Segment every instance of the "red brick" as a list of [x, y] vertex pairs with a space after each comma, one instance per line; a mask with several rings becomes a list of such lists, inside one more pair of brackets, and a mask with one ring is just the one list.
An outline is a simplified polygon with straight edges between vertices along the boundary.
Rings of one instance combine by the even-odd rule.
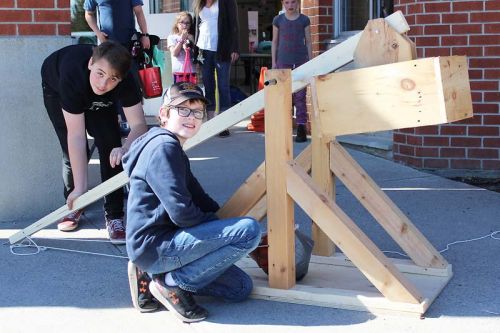
[[497, 69], [498, 67], [498, 58], [473, 58], [469, 59], [469, 67], [476, 68], [493, 68]]
[[398, 144], [394, 142], [393, 145], [392, 150], [393, 154], [398, 154], [399, 152], [399, 144]]
[[468, 23], [469, 21], [469, 14], [465, 13], [461, 13], [459, 14], [456, 13], [452, 14], [443, 14], [442, 17], [442, 23]]
[[446, 159], [424, 159], [423, 163], [423, 167], [429, 169], [445, 169], [449, 168], [449, 161]]
[[466, 149], [464, 148], [441, 148], [440, 151], [440, 157], [449, 158], [465, 158], [466, 154]]
[[0, 22], [31, 22], [32, 20], [32, 11], [30, 10], [0, 10]]
[[399, 153], [400, 153], [404, 155], [412, 156], [415, 155], [415, 147], [407, 145], [399, 145]]
[[0, 0], [0, 8], [14, 8], [15, 2], [15, 0]]
[[421, 58], [424, 57], [424, 49], [422, 48], [417, 47], [417, 58]]
[[481, 47], [476, 47], [460, 46], [456, 46], [452, 48], [452, 55], [465, 55], [470, 57], [471, 56], [477, 56], [475, 57], [483, 56], [483, 48]]
[[[500, 115], [484, 115], [483, 118], [483, 124], [486, 125], [500, 125]], [[499, 98], [500, 94], [500, 93], [497, 93], [497, 98]]]
[[400, 133], [393, 133], [393, 140], [394, 142], [403, 143], [403, 144], [406, 143], [407, 136]]
[[485, 78], [488, 79], [500, 79], [500, 69], [486, 69], [484, 75]]
[[16, 35], [17, 33], [16, 24], [0, 24], [0, 35]]
[[413, 25], [412, 24], [411, 29], [409, 32], [409, 36], [420, 36], [424, 34], [424, 26], [420, 25]]
[[482, 103], [483, 101], [483, 93], [481, 92], [471, 92], [472, 101], [475, 103]]
[[451, 30], [453, 34], [465, 34], [482, 33], [483, 25], [479, 24], [455, 24], [451, 25]]
[[476, 35], [473, 35], [469, 36], [469, 41], [471, 45], [499, 45], [500, 43], [500, 35], [482, 35], [474, 36]]
[[431, 2], [425, 4], [425, 12], [428, 13], [439, 13], [450, 12], [451, 7], [449, 2]]
[[421, 147], [416, 147], [415, 150], [415, 156], [418, 157], [439, 157], [439, 148]]
[[425, 51], [425, 57], [448, 56], [452, 55], [451, 54], [451, 48], [445, 47], [435, 47], [433, 48], [426, 48]]
[[481, 138], [460, 137], [452, 137], [450, 142], [450, 146], [453, 147], [479, 147], [481, 144]]
[[498, 149], [489, 149], [475, 148], [471, 148], [467, 150], [467, 157], [470, 158], [491, 159], [497, 159], [499, 155], [498, 153]]
[[[500, 92], [485, 92], [484, 95], [484, 101], [487, 102], [500, 102]], [[500, 125], [500, 122], [499, 123]]]
[[[456, 122], [454, 122], [454, 124], [467, 125], [472, 125], [476, 124], [478, 125], [482, 124], [482, 116], [481, 116], [476, 113], [480, 113], [476, 110], [475, 105], [474, 103], [473, 106], [474, 116], [471, 118], [464, 119]], [[481, 104], [476, 104], [479, 105]]]
[[500, 2], [498, 1], [486, 1], [486, 10], [500, 10]]
[[469, 126], [468, 129], [468, 135], [471, 136], [498, 136], [500, 132], [499, 133], [499, 128], [494, 126]]
[[482, 11], [484, 7], [483, 5], [484, 1], [453, 1], [453, 12], [457, 12], [464, 11], [468, 12], [473, 11]]
[[480, 169], [481, 165], [481, 161], [480, 160], [460, 159], [453, 159], [450, 161], [452, 165], [450, 165], [452, 169]]
[[489, 46], [485, 47], [485, 56], [496, 57], [500, 57], [500, 46]]
[[495, 12], [491, 11], [493, 12], [470, 13], [470, 22], [498, 22], [499, 20], [498, 18], [500, 14], [500, 12]]
[[69, 23], [67, 24], [57, 24], [57, 35], [64, 36], [72, 35], [71, 34], [71, 24]]
[[486, 148], [500, 148], [500, 138], [484, 138], [483, 141], [483, 146]]
[[422, 159], [407, 156], [401, 155], [396, 155], [398, 154], [394, 155], [394, 161], [402, 163], [406, 165], [415, 167], [416, 168], [422, 168], [423, 164], [423, 163]]
[[[484, 27], [484, 33], [500, 33], [500, 24], [498, 23], [494, 24], [485, 24]], [[497, 14], [500, 16], [500, 13]]]
[[70, 5], [71, 1], [69, 0], [57, 0], [57, 8], [70, 8]]
[[19, 24], [19, 35], [55, 35], [56, 33], [56, 25], [54, 24]]
[[408, 5], [408, 12], [411, 13], [423, 13], [424, 11], [424, 6], [423, 4], [415, 3], [417, 4], [412, 4]]
[[441, 45], [444, 46], [463, 45], [467, 45], [468, 43], [468, 36], [445, 36], [441, 37]]
[[448, 125], [443, 125], [441, 126], [440, 127], [440, 135], [465, 135], [466, 133], [466, 126]]
[[70, 22], [71, 18], [70, 17], [70, 12], [66, 10], [35, 10], [34, 17], [35, 15], [35, 21], [38, 22]]
[[481, 69], [469, 69], [469, 77], [470, 79], [474, 79], [478, 80], [479, 79], [483, 79], [483, 70]]
[[[499, 88], [499, 82], [497, 81], [487, 81], [483, 80], [481, 81], [477, 81], [471, 80], [470, 83], [471, 90], [479, 90], [484, 91], [489, 90], [493, 90], [497, 91]], [[500, 59], [497, 60], [500, 62]]]
[[408, 128], [404, 129], [399, 129], [398, 132], [410, 134], [415, 134], [415, 128]]
[[408, 135], [407, 138], [406, 142], [411, 145], [417, 146], [421, 146], [423, 142], [423, 140], [421, 136]]
[[423, 144], [425, 146], [439, 146], [444, 147], [449, 146], [450, 139], [448, 137], [430, 136], [426, 136], [422, 139], [424, 139]]
[[[416, 15], [410, 15], [406, 16], [405, 14], [405, 17], [409, 26], [414, 26], [416, 23]], [[411, 29], [410, 32], [411, 34]]]
[[54, 8], [54, 0], [17, 0], [17, 7], [20, 8]]
[[415, 40], [416, 44], [420, 47], [429, 46], [440, 46], [439, 37], [416, 37]]
[[493, 114], [495, 114], [499, 112], [499, 107], [498, 103], [492, 103], [484, 104], [486, 103], [474, 104], [473, 102], [473, 107], [474, 113]]
[[428, 24], [441, 23], [441, 18], [439, 14], [419, 14], [421, 15], [416, 15], [416, 23], [419, 24]]
[[427, 25], [425, 26], [424, 27], [424, 34], [427, 35], [439, 35], [450, 34], [451, 30], [451, 26], [449, 25]]
[[482, 162], [483, 166], [482, 169], [485, 170], [500, 170], [500, 161], [498, 160], [485, 160]]
[[438, 135], [439, 131], [439, 127], [437, 126], [425, 126], [421, 127], [415, 128], [415, 134], [422, 135]]

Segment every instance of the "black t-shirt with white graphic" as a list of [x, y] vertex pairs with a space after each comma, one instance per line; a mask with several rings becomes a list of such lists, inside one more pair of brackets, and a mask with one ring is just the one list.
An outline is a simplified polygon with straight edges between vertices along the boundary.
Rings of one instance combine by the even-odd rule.
[[65, 47], [53, 53], [45, 59], [41, 69], [42, 80], [52, 91], [58, 95], [62, 108], [68, 112], [74, 114], [80, 114], [86, 112], [95, 112], [101, 110], [115, 110], [111, 107], [118, 99], [123, 107], [129, 107], [135, 105], [141, 101], [142, 97], [140, 89], [138, 84], [130, 71], [124, 79], [111, 91], [103, 95], [96, 95], [92, 90], [89, 79], [90, 71], [87, 66], [92, 55], [93, 45], [83, 44], [81, 45], [73, 45]]

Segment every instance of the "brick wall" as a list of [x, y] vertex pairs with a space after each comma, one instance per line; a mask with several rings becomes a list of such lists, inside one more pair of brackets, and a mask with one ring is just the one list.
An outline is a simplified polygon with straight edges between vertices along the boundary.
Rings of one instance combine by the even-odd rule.
[[333, 9], [331, 0], [301, 0], [301, 11], [311, 19], [311, 33], [313, 56], [315, 56], [326, 50], [326, 42], [329, 41], [333, 38]]
[[411, 28], [409, 35], [416, 43], [419, 57], [462, 55], [468, 56], [470, 81], [473, 101], [474, 117], [468, 120], [437, 126], [400, 130], [394, 132], [394, 159], [417, 168], [432, 169], [462, 169], [488, 171], [500, 169], [500, 20], [500, 1], [421, 1], [395, 0], [395, 9], [403, 12]]
[[71, 31], [70, 0], [0, 0], [0, 36], [33, 35], [70, 35]]

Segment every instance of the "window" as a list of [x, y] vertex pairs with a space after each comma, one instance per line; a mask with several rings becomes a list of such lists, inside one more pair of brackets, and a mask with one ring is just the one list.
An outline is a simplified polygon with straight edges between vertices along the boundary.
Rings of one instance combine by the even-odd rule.
[[393, 1], [385, 0], [337, 0], [335, 3], [335, 36], [349, 35], [351, 32], [363, 30], [368, 20], [388, 16], [393, 10]]
[[192, 11], [192, 4], [191, 6], [192, 1], [188, 0], [149, 0], [150, 10], [150, 14], [167, 13], [177, 13], [181, 11]]

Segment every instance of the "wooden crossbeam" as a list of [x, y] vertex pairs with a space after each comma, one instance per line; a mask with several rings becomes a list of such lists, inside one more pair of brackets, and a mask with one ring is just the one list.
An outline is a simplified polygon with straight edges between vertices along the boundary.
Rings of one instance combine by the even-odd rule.
[[287, 186], [287, 191], [293, 199], [318, 225], [377, 289], [391, 301], [403, 302], [417, 304], [424, 298], [414, 286], [394, 265], [362, 231], [325, 192], [321, 190], [307, 174], [292, 161], [286, 168]]
[[449, 264], [412, 223], [406, 216], [379, 187], [362, 168], [337, 141], [332, 141], [330, 147], [330, 157], [331, 161], [330, 165], [332, 170], [342, 182], [379, 223], [391, 236], [416, 264], [423, 267], [444, 268]]
[[[361, 36], [361, 32], [342, 43], [318, 56], [292, 71], [292, 92], [298, 91], [306, 86], [312, 76], [329, 73], [345, 65], [353, 60], [353, 53]], [[207, 140], [213, 136], [245, 119], [254, 113], [264, 108], [264, 94], [261, 90], [204, 124], [197, 135], [186, 142], [183, 149], [187, 150]], [[51, 224], [75, 210], [89, 205], [106, 195], [127, 184], [129, 177], [124, 172], [98, 185], [76, 200], [74, 210], [69, 210], [66, 204], [27, 227], [9, 237], [9, 242], [13, 244]], [[384, 19], [399, 33], [409, 32], [409, 27], [402, 13], [399, 11]]]
[[[218, 217], [225, 218], [249, 215], [259, 220], [265, 217], [267, 213], [266, 198], [265, 164], [264, 161], [243, 183], [226, 202], [217, 213]], [[308, 145], [295, 159], [296, 163], [309, 172], [311, 168], [311, 145]]]

